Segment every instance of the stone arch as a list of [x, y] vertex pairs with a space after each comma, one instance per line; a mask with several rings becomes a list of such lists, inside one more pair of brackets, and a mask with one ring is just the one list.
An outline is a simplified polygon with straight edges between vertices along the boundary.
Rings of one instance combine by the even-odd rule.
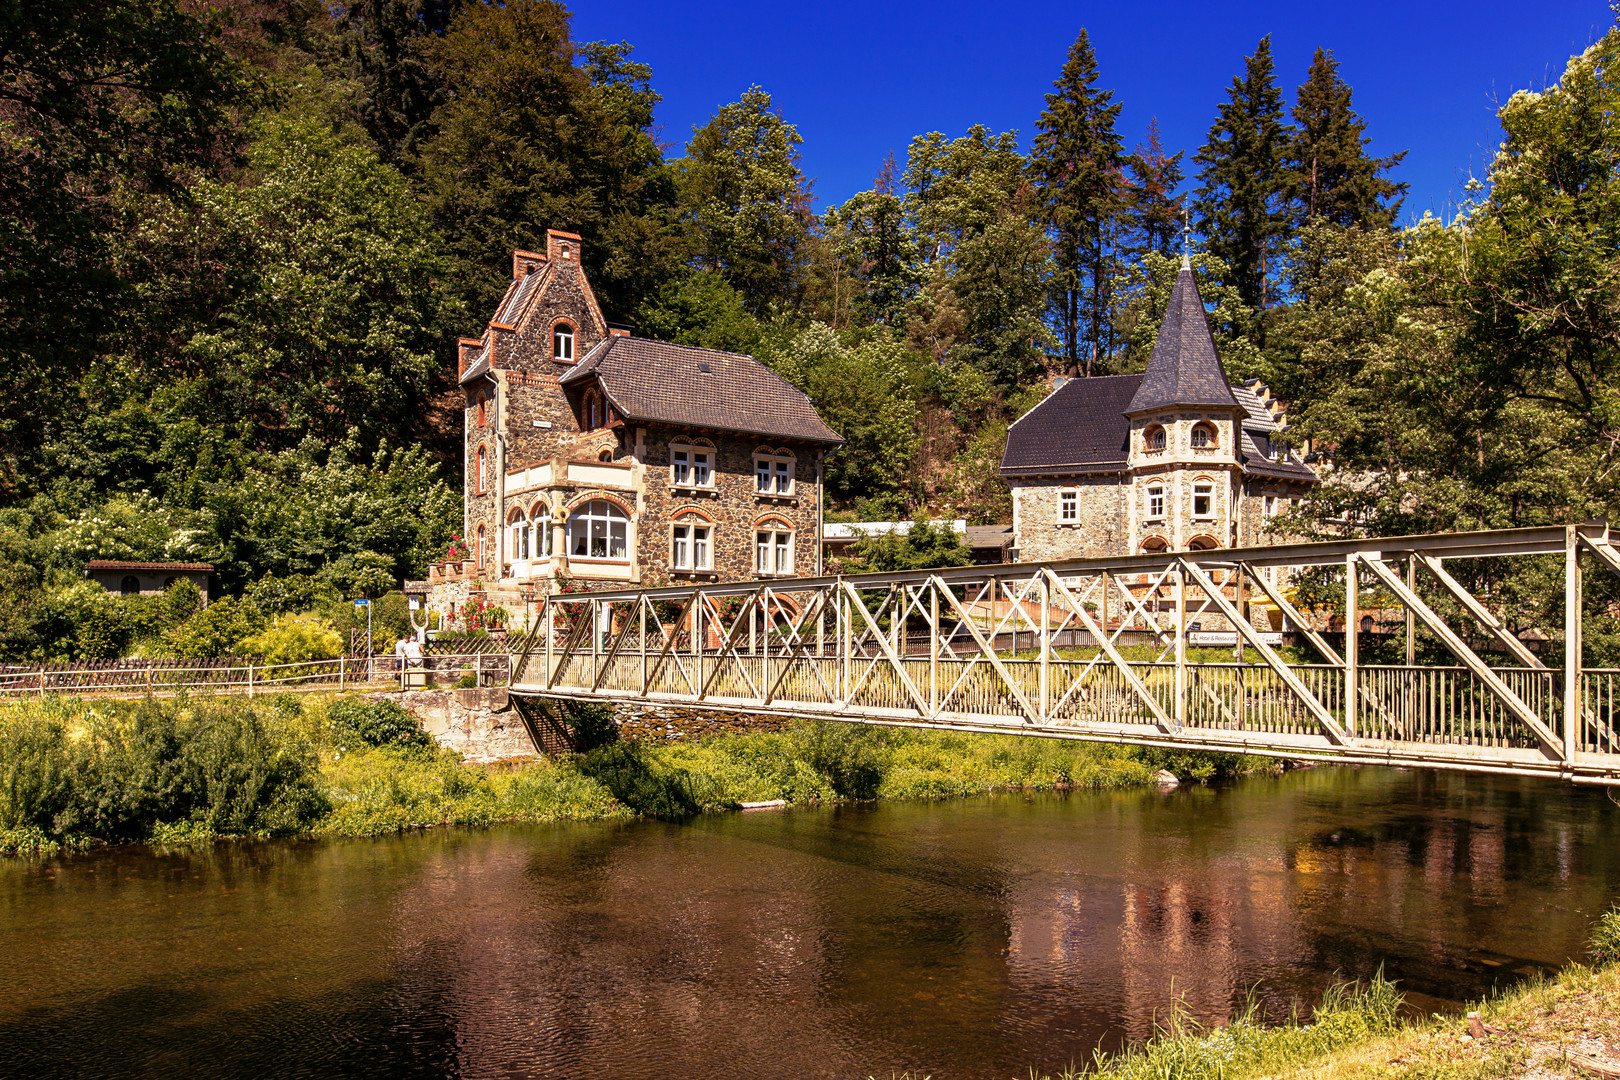
[[1213, 550], [1223, 546], [1218, 539], [1210, 534], [1204, 533], [1191, 538], [1186, 546], [1188, 551]]

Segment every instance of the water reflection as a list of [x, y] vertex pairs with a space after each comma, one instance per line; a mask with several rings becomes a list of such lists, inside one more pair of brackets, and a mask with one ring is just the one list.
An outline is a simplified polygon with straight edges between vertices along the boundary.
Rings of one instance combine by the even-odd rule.
[[1273, 1016], [1314, 998], [1337, 976], [1367, 977], [1381, 964], [1428, 1010], [1483, 993], [1494, 983], [1573, 956], [1589, 919], [1620, 887], [1612, 830], [1620, 817], [1600, 793], [1534, 782], [1374, 770], [1324, 770], [1221, 787], [816, 809], [703, 818], [684, 826], [655, 823], [437, 832], [377, 841], [228, 845], [189, 855], [126, 850], [0, 867], [0, 940], [9, 968], [0, 995], [0, 1076], [304, 1075], [401, 1076], [862, 1076], [912, 1067], [939, 1077], [1013, 1075], [1087, 1059], [1093, 1047], [1146, 1036], [1176, 997], [1206, 1021], [1226, 1017], [1255, 985]]

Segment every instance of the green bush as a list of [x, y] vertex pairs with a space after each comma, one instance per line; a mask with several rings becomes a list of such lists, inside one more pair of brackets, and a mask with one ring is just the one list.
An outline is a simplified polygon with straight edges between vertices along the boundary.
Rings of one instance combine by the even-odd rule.
[[358, 698], [342, 698], [329, 703], [326, 711], [328, 732], [334, 744], [346, 748], [366, 746], [428, 747], [432, 742], [411, 714], [397, 703], [389, 700], [366, 700]]
[[702, 794], [694, 789], [693, 775], [686, 770], [666, 764], [641, 744], [616, 742], [592, 750], [580, 760], [580, 772], [603, 785], [619, 802], [641, 814], [664, 819], [679, 819], [702, 812], [706, 807]]
[[283, 835], [308, 830], [329, 808], [318, 787], [315, 760], [304, 740], [271, 731], [252, 710], [238, 705], [204, 707], [150, 702], [134, 707], [116, 707], [110, 716], [83, 716], [84, 733], [70, 735], [61, 717], [32, 711], [0, 725], [0, 829], [16, 836], [32, 835], [40, 845], [90, 840], [115, 842], [179, 835]]
[[288, 664], [336, 658], [344, 653], [344, 643], [340, 635], [316, 615], [282, 615], [270, 626], [255, 635], [243, 639], [236, 645], [241, 655], [261, 657], [267, 664]]
[[241, 640], [259, 633], [265, 626], [266, 620], [262, 612], [250, 602], [234, 597], [226, 597], [215, 601], [164, 635], [163, 643], [171, 656], [193, 658], [230, 657]]
[[475, 688], [479, 685], [476, 675], [472, 674], [466, 674], [456, 681], [453, 688], [460, 689], [466, 689]]

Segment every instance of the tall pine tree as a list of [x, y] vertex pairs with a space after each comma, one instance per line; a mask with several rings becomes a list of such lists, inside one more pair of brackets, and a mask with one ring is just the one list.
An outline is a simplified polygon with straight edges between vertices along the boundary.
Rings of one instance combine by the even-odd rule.
[[1114, 127], [1121, 106], [1112, 102], [1112, 92], [1098, 89], [1095, 57], [1086, 31], [1081, 29], [1040, 119], [1030, 162], [1053, 241], [1056, 268], [1053, 305], [1068, 370], [1079, 373], [1084, 353], [1087, 375], [1093, 359], [1112, 354], [1112, 244], [1123, 204], [1122, 143]]
[[1248, 306], [1264, 309], [1272, 299], [1271, 276], [1280, 270], [1276, 253], [1288, 234], [1289, 220], [1285, 203], [1290, 186], [1287, 158], [1293, 134], [1285, 119], [1281, 94], [1276, 86], [1269, 34], [1246, 61], [1244, 76], [1234, 78], [1204, 147], [1194, 156], [1200, 167], [1193, 205], [1199, 228], [1211, 252], [1230, 266], [1231, 283]]
[[1169, 255], [1175, 246], [1181, 230], [1182, 197], [1175, 194], [1183, 179], [1181, 162], [1184, 151], [1166, 156], [1161, 135], [1155, 116], [1149, 122], [1146, 142], [1124, 161], [1129, 175], [1127, 190], [1127, 213], [1131, 235], [1130, 253], [1137, 257], [1150, 251]]
[[1294, 175], [1292, 194], [1300, 225], [1316, 220], [1346, 227], [1392, 227], [1408, 185], [1390, 181], [1385, 174], [1405, 157], [1405, 150], [1385, 158], [1371, 158], [1366, 153], [1365, 121], [1354, 112], [1351, 103], [1352, 89], [1340, 78], [1338, 62], [1330, 50], [1317, 49], [1292, 111], [1297, 127], [1287, 160]]

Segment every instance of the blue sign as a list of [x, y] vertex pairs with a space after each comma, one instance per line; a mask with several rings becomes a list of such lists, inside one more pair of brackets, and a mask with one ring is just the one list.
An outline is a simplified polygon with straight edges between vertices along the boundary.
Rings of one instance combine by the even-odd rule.
[[356, 607], [362, 607], [369, 606], [373, 602], [369, 599], [356, 599], [354, 603]]

